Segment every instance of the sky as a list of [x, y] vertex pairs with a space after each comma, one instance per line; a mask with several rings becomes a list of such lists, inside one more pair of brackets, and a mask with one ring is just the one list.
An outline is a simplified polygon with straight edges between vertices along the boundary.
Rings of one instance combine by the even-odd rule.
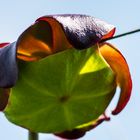
[[[18, 36], [38, 18], [38, 17], [46, 15], [55, 14], [85, 14], [97, 17], [116, 26], [116, 35], [122, 33], [135, 29], [140, 28], [140, 9], [139, 11], [140, 1], [138, 0], [104, 0], [43, 0], [23, 0], [25, 1], [14, 0], [10, 1], [6, 0], [1, 0], [0, 5], [0, 42], [13, 42], [17, 40]], [[79, 140], [125, 140], [140, 139], [140, 119], [140, 87], [139, 83], [140, 79], [140, 33], [135, 34], [120, 38], [108, 41], [113, 44], [122, 52], [126, 59], [130, 68], [130, 70], [133, 82], [133, 86], [132, 95], [130, 100], [127, 106], [119, 115], [115, 116], [111, 116], [111, 122], [105, 122], [99, 126], [95, 129], [89, 132], [82, 138]], [[6, 119], [3, 113], [0, 113], [0, 140], [27, 140], [27, 130], [12, 124]], [[60, 139], [51, 135], [40, 134], [40, 140], [58, 140]], [[108, 110], [112, 110], [116, 103], [116, 99], [113, 100]]]

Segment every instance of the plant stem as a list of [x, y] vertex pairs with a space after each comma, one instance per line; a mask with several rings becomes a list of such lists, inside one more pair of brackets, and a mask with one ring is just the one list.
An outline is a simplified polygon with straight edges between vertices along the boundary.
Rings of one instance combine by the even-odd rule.
[[38, 140], [38, 133], [33, 132], [29, 131], [28, 134], [28, 140]]
[[128, 35], [133, 34], [139, 32], [140, 32], [140, 29], [135, 29], [137, 30], [134, 30], [124, 33], [117, 35], [113, 37], [101, 40], [101, 42], [103, 42], [114, 39], [122, 37]]

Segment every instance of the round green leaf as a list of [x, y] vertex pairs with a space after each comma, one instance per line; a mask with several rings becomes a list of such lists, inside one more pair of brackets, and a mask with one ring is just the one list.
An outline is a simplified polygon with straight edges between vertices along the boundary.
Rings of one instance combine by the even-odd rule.
[[110, 102], [114, 94], [116, 86], [115, 77], [114, 73], [98, 52], [98, 47], [96, 46], [91, 47], [91, 48], [79, 51], [72, 48], [67, 50], [47, 57], [36, 62], [30, 62], [20, 61], [18, 62], [19, 68], [19, 78], [16, 85], [12, 90], [12, 92], [10, 95], [9, 103], [6, 108], [5, 113], [6, 117], [12, 122], [16, 124], [29, 129], [36, 132], [41, 132], [54, 133], [72, 129], [78, 126], [96, 119], [103, 113]]

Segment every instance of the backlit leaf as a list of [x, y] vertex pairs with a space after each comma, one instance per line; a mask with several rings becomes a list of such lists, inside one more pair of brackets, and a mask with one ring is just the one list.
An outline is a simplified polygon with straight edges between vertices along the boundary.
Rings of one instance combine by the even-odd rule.
[[97, 45], [90, 48], [82, 51], [73, 49], [69, 49], [60, 53], [55, 54], [36, 62], [19, 61], [19, 69], [20, 71], [18, 80], [10, 95], [9, 103], [6, 108], [5, 113], [7, 118], [12, 122], [16, 124], [29, 129], [36, 132], [48, 132], [53, 133], [60, 132], [66, 130], [71, 130], [79, 125], [89, 122], [98, 118], [104, 111], [110, 102], [115, 92], [116, 87], [115, 76], [113, 72], [107, 64], [102, 58], [99, 54]]

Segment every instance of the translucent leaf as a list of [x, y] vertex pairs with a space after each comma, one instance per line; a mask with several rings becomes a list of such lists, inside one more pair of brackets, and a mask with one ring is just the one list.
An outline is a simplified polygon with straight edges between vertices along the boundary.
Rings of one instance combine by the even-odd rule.
[[[111, 67], [116, 74], [117, 79], [116, 79], [117, 84], [119, 85], [121, 89], [120, 98], [117, 106], [113, 112], [113, 114], [118, 114], [125, 106], [129, 100], [131, 94], [132, 84], [131, 78], [128, 66], [126, 61], [122, 54], [112, 45], [108, 43], [104, 43], [100, 44], [100, 52], [103, 57], [104, 57], [107, 62]], [[76, 139], [82, 137], [88, 131], [95, 128], [95, 127], [99, 125], [104, 121], [108, 121], [111, 119], [104, 114], [97, 119], [82, 125], [81, 125], [70, 131], [65, 131], [60, 133], [54, 134], [56, 135], [63, 138], [70, 139]]]
[[104, 112], [111, 100], [115, 92], [116, 87], [115, 76], [113, 72], [110, 68], [108, 64], [103, 60], [98, 51], [98, 47], [96, 46], [91, 47], [91, 48], [80, 51], [72, 48], [67, 50], [60, 53], [55, 54], [36, 62], [19, 61], [19, 78], [16, 85], [12, 90], [9, 101], [10, 103], [6, 108], [5, 113], [7, 118], [12, 122], [16, 124], [29, 129], [36, 132], [45, 132], [52, 133], [61, 132], [67, 130], [71, 130], [78, 126], [96, 119]]

